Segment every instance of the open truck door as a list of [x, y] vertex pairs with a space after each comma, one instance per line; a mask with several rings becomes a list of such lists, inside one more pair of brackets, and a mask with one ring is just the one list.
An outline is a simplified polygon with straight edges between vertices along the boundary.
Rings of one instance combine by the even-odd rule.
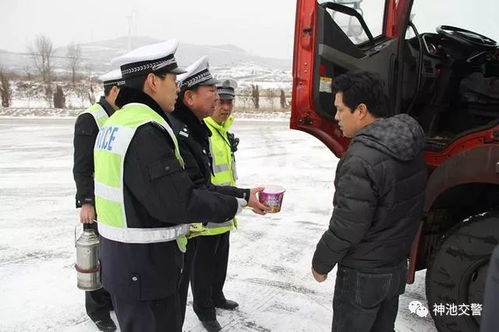
[[[483, 14], [475, 21], [471, 23], [468, 15], [470, 2], [438, 2], [439, 12], [435, 8], [437, 2], [404, 0], [297, 0], [293, 68], [293, 91], [290, 128], [307, 132], [320, 140], [339, 158], [345, 153], [349, 142], [342, 134], [334, 118], [335, 112], [331, 83], [338, 75], [353, 70], [364, 70], [377, 73], [384, 81], [392, 114], [406, 113], [416, 118], [425, 132], [425, 158], [428, 169], [428, 180], [422, 225], [413, 243], [408, 274], [408, 283], [413, 282], [415, 270], [426, 269], [426, 295], [431, 316], [440, 332], [467, 331], [477, 332], [480, 328], [480, 314], [444, 315], [432, 310], [437, 307], [459, 306], [463, 308], [482, 307], [485, 281], [492, 251], [499, 243], [499, 213], [496, 208], [499, 195], [499, 83], [499, 47], [494, 40], [473, 30], [479, 27], [488, 35], [495, 22], [489, 13], [495, 10], [493, 1], [479, 5]], [[423, 15], [429, 11], [443, 15]], [[418, 26], [426, 30], [418, 33]]]
[[[319, 139], [338, 157], [342, 156], [346, 150], [349, 140], [343, 137], [334, 117], [336, 111], [333, 105], [334, 97], [331, 91], [331, 82], [337, 76], [347, 71], [356, 70], [365, 70], [378, 73], [385, 81], [386, 93], [390, 98], [391, 105], [396, 113], [400, 103], [397, 97], [398, 85], [400, 73], [398, 69], [400, 40], [405, 30], [412, 1], [408, 0], [336, 0], [332, 1], [298, 0], [295, 31], [293, 67], [293, 95], [291, 109], [291, 128], [307, 132]], [[363, 13], [369, 14], [364, 17]]]

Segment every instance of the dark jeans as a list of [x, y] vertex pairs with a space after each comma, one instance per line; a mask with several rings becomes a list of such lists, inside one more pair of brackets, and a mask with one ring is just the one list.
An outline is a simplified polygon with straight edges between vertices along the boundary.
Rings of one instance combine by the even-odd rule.
[[198, 317], [202, 321], [211, 321], [216, 319], [215, 305], [220, 304], [224, 304], [226, 300], [222, 290], [226, 279], [229, 251], [229, 241], [230, 232], [225, 233], [211, 236], [201, 236], [197, 238], [197, 247], [192, 266], [191, 284], [193, 295], [193, 308]]
[[[89, 317], [94, 321], [96, 321], [108, 316], [110, 311], [113, 310], [113, 305], [111, 299], [111, 295], [103, 288], [93, 291], [85, 291], [85, 305], [86, 311]], [[93, 222], [95, 223], [89, 224], [83, 224], [83, 229], [91, 229], [95, 231], [98, 236], [97, 223]]]
[[115, 308], [115, 312], [118, 319], [121, 332], [141, 332], [145, 331], [150, 332], [182, 332], [182, 327], [179, 294], [175, 293], [168, 297], [156, 300], [144, 301], [133, 301], [114, 296], [112, 298]]
[[399, 295], [403, 293], [405, 289], [407, 267], [405, 263], [391, 269], [386, 269], [381, 272], [362, 272], [342, 266], [338, 266], [333, 302], [333, 317], [332, 332], [383, 332], [394, 331], [394, 323], [397, 315], [399, 299]]

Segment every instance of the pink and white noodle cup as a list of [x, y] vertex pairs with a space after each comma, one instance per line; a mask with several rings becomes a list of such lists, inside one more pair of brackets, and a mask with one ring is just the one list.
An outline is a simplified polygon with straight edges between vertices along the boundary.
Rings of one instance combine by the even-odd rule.
[[265, 189], [259, 193], [259, 201], [266, 206], [270, 207], [270, 213], [278, 213], [281, 209], [284, 192], [286, 191], [284, 187], [277, 185], [264, 185]]

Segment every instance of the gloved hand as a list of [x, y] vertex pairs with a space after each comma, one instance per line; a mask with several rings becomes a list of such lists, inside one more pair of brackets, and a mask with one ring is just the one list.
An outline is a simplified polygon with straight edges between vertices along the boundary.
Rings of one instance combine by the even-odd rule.
[[240, 141], [240, 139], [236, 137], [235, 136], [233, 133], [227, 133], [229, 142], [230, 144], [231, 150], [233, 153], [237, 151], [237, 148]]

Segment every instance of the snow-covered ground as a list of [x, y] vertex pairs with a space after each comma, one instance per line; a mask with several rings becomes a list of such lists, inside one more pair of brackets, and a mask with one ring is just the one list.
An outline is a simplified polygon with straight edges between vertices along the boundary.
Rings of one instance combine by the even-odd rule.
[[[330, 331], [332, 312], [331, 305], [335, 271], [331, 273], [327, 281], [321, 284], [315, 282], [310, 273], [311, 259], [316, 243], [328, 225], [332, 202], [334, 172], [338, 160], [316, 139], [304, 133], [290, 130], [287, 120], [269, 121], [241, 120], [235, 122], [234, 131], [241, 140], [237, 154], [240, 186], [244, 187], [262, 184], [280, 184], [287, 188], [281, 213], [260, 217], [247, 210], [239, 218], [239, 229], [231, 234], [231, 250], [228, 278], [225, 288], [226, 297], [240, 302], [240, 308], [233, 312], [219, 312], [218, 317], [225, 331], [305, 331], [309, 332]], [[32, 118], [0, 117], [0, 331], [98, 331], [84, 312], [84, 293], [76, 288], [74, 232], [78, 217], [74, 204], [74, 185], [72, 177], [72, 134], [74, 118]], [[436, 331], [429, 316], [422, 318], [410, 313], [408, 303], [416, 299], [425, 304], [424, 271], [417, 274], [416, 283], [408, 286], [405, 294], [401, 298], [396, 325], [396, 331]], [[204, 331], [194, 314], [189, 300], [184, 331]]]

